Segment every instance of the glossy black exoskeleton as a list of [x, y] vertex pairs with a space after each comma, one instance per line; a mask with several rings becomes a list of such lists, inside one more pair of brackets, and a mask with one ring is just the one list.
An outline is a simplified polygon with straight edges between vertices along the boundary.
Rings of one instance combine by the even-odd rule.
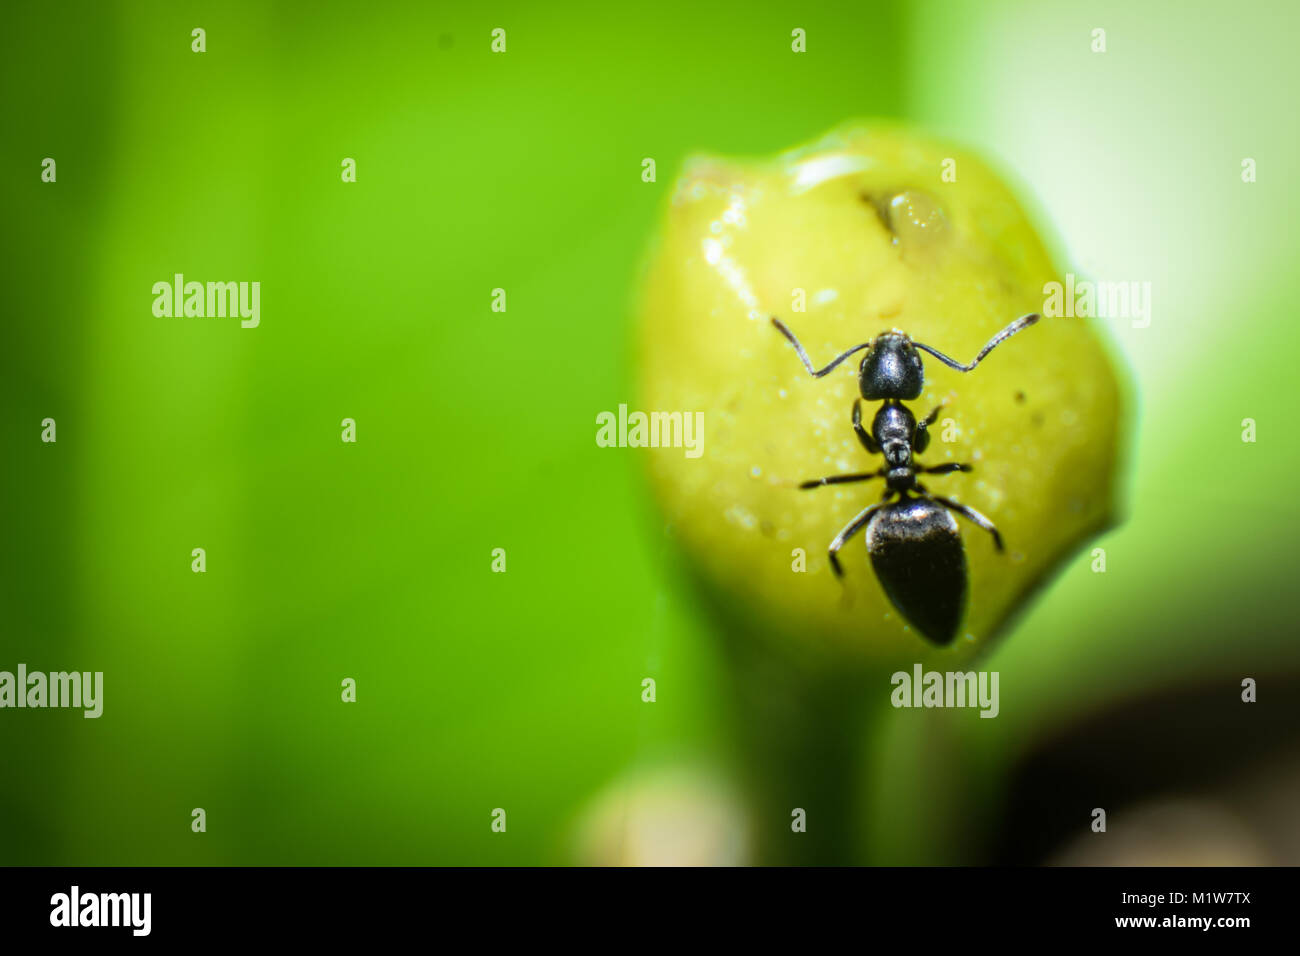
[[[861, 396], [852, 407], [852, 426], [867, 453], [884, 455], [885, 463], [877, 471], [830, 476], [801, 483], [803, 489], [884, 478], [886, 486], [883, 498], [857, 515], [829, 544], [829, 561], [837, 577], [844, 574], [836, 553], [852, 535], [866, 527], [866, 544], [875, 572], [892, 604], [928, 639], [941, 646], [953, 642], [966, 605], [967, 579], [965, 552], [952, 511], [958, 513], [990, 533], [997, 550], [1003, 551], [1002, 537], [991, 521], [974, 509], [928, 491], [916, 476], [971, 471], [971, 465], [952, 462], [926, 467], [914, 459], [929, 446], [929, 428], [936, 422], [942, 404], [919, 423], [903, 402], [918, 399], [925, 384], [920, 350], [924, 350], [955, 370], [970, 372], [1000, 343], [1040, 319], [1037, 313], [1020, 317], [992, 338], [970, 363], [962, 364], [895, 329], [848, 350], [818, 371], [792, 331], [773, 316], [772, 322], [794, 347], [806, 370], [815, 377], [823, 377], [854, 353], [866, 349], [857, 374]], [[882, 401], [869, 431], [862, 426], [861, 401]]]

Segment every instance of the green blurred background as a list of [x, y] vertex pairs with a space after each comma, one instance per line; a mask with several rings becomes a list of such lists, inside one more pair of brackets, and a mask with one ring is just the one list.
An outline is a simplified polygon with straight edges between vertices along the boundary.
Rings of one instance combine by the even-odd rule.
[[[1021, 183], [1066, 271], [1153, 284], [1152, 326], [1108, 323], [1140, 395], [1125, 524], [1104, 538], [1109, 571], [1095, 575], [1084, 550], [982, 666], [1002, 672], [999, 719], [937, 713], [876, 727], [868, 744], [873, 792], [862, 861], [934, 863], [1052, 860], [1093, 807], [1188, 798], [1232, 818], [1270, 861], [1297, 862], [1297, 834], [1225, 792], [1233, 780], [1294, 796], [1300, 651], [1295, 644], [1292, 366], [1300, 343], [1290, 287], [1300, 176], [1294, 5], [936, 2], [661, 4], [9, 3], [0, 11], [4, 118], [4, 564], [0, 669], [104, 671], [104, 717], [54, 710], [0, 710], [0, 862], [14, 864], [524, 864], [619, 859], [592, 817], [627, 809], [617, 781], [728, 779], [732, 752], [713, 637], [649, 505], [636, 452], [595, 446], [595, 415], [633, 396], [631, 304], [643, 255], [683, 157], [697, 151], [761, 155], [803, 143], [851, 116], [901, 117], [975, 146]], [[262, 323], [153, 317], [151, 285], [179, 271], [196, 280], [260, 280]], [[1057, 816], [1039, 820], [1022, 795], [1039, 784]], [[1239, 683], [1259, 679], [1260, 703], [1243, 719]], [[492, 549], [507, 549], [508, 573], [490, 573]], [[57, 444], [39, 441], [43, 418], [58, 420]], [[1258, 183], [1241, 182], [1242, 158], [1258, 160]], [[340, 442], [341, 419], [357, 420], [357, 444]], [[358, 681], [357, 704], [339, 701], [344, 677]], [[507, 54], [489, 52], [494, 27], [507, 30]], [[790, 53], [793, 28], [807, 30], [808, 53]], [[357, 159], [357, 183], [340, 182], [342, 158]], [[39, 181], [45, 156], [57, 159], [57, 184]], [[658, 182], [641, 182], [642, 158], [657, 159]], [[207, 833], [190, 832], [193, 807], [207, 810]], [[190, 52], [192, 28], [206, 29], [207, 53]], [[207, 573], [190, 572], [194, 547], [207, 549]], [[645, 676], [658, 680], [658, 702], [640, 701]], [[1258, 421], [1258, 442], [1240, 441], [1244, 417]], [[507, 809], [507, 833], [490, 831], [495, 807]], [[492, 289], [507, 290], [508, 311], [490, 310]], [[1107, 30], [1107, 53], [1090, 51], [1096, 27]]]

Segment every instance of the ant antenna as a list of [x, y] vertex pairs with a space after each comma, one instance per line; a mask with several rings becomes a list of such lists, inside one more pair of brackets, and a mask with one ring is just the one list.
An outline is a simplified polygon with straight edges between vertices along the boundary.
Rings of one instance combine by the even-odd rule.
[[771, 317], [771, 322], [793, 346], [807, 371], [814, 377], [823, 377], [854, 353], [870, 346], [871, 342], [863, 343], [852, 348], [835, 358], [830, 363], [820, 370], [815, 370], [809, 356], [792, 331], [776, 317]]
[[963, 372], [968, 372], [972, 370], [999, 344], [1024, 329], [1036, 323], [1042, 317], [1036, 313], [1031, 313], [1018, 318], [994, 336], [983, 348], [969, 364], [962, 364], [928, 346], [918, 342], [913, 343], [916, 347], [929, 353], [950, 367]]

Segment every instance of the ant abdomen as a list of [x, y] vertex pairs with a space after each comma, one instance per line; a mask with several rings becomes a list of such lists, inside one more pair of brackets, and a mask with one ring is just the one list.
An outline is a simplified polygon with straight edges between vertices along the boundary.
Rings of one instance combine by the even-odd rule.
[[967, 578], [966, 559], [956, 521], [946, 508], [930, 499], [917, 497], [898, 500], [881, 508], [873, 517], [866, 528], [866, 546], [875, 572], [887, 597], [926, 638], [939, 645], [947, 645], [956, 637], [966, 602]]

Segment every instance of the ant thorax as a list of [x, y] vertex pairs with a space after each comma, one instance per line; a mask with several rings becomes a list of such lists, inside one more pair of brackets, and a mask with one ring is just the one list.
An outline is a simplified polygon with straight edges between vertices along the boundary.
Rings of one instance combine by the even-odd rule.
[[907, 407], [895, 401], [888, 401], [878, 409], [872, 424], [872, 436], [884, 456], [891, 471], [898, 468], [910, 468], [917, 425], [915, 417]]

